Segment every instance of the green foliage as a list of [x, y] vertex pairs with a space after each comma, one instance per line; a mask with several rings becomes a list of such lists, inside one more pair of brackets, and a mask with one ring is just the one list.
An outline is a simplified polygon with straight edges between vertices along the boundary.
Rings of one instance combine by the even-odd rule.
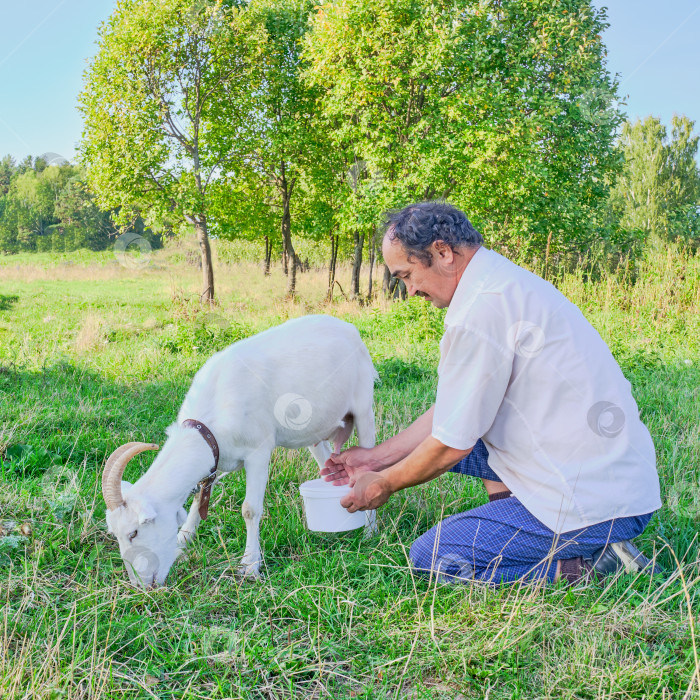
[[406, 389], [407, 385], [424, 380], [427, 376], [428, 372], [427, 370], [413, 363], [407, 362], [398, 358], [389, 358], [376, 364], [376, 368], [382, 383], [389, 385], [393, 388], [399, 390]]
[[109, 212], [101, 212], [85, 186], [84, 174], [81, 168], [68, 164], [47, 166], [39, 157], [17, 167], [8, 155], [0, 163], [0, 252], [13, 253], [24, 251], [71, 251], [83, 247], [98, 251], [106, 248], [117, 234]]
[[622, 228], [636, 233], [636, 241], [639, 246], [649, 243], [653, 245], [677, 240], [694, 245], [700, 244], [700, 176], [696, 161], [699, 137], [693, 135], [694, 121], [673, 115], [670, 137], [666, 128], [657, 118], [650, 116], [643, 120], [624, 123], [620, 139], [620, 147], [624, 156], [624, 168], [611, 194], [611, 206]]
[[250, 336], [253, 332], [248, 324], [235, 322], [230, 323], [218, 317], [208, 317], [204, 316], [193, 323], [180, 322], [173, 325], [161, 339], [161, 346], [171, 352], [192, 355], [206, 356], [223, 349], [232, 343]]
[[86, 122], [80, 152], [88, 172], [89, 182], [102, 206], [119, 208], [118, 221], [126, 226], [142, 211], [149, 223], [166, 229], [186, 223], [195, 228], [201, 245], [205, 295], [212, 301], [214, 293], [214, 279], [208, 243], [208, 218], [216, 219], [216, 204], [221, 199], [211, 195], [221, 181], [237, 175], [250, 151], [244, 126], [251, 119], [250, 97], [256, 88], [248, 63], [258, 51], [258, 34], [240, 29], [239, 11], [208, 0], [124, 0], [100, 30], [98, 51], [88, 69], [78, 104]]
[[430, 341], [435, 342], [441, 338], [444, 332], [444, 321], [445, 309], [436, 309], [433, 305], [418, 297], [413, 297], [405, 302], [392, 304], [387, 312], [383, 312], [376, 309], [372, 310], [369, 315], [357, 323], [359, 329], [362, 335], [368, 338], [393, 337], [409, 335], [412, 339], [422, 342]]
[[247, 95], [250, 77], [245, 59], [257, 37], [240, 33], [237, 24], [237, 12], [206, 1], [194, 4], [186, 0], [126, 0], [100, 29], [99, 51], [89, 67], [79, 105], [85, 119], [85, 130], [81, 148], [90, 182], [103, 206], [122, 207], [121, 217], [126, 221], [135, 209], [146, 208], [154, 221], [191, 220], [209, 213], [207, 190], [214, 179], [232, 171], [242, 153], [240, 126], [248, 112]]
[[[637, 255], [650, 230], [660, 240], [696, 241], [700, 224], [697, 206], [696, 141], [689, 120], [675, 119], [667, 145], [658, 125], [641, 139], [649, 142], [641, 150], [630, 147], [627, 126], [618, 149], [614, 144], [622, 116], [616, 105], [617, 84], [606, 69], [602, 32], [607, 27], [606, 11], [585, 0], [515, 0], [506, 4], [490, 0], [336, 0], [316, 6], [308, 0], [252, 0], [246, 3], [200, 0], [124, 0], [100, 30], [98, 54], [88, 68], [80, 104], [86, 123], [81, 152], [100, 206], [117, 208], [122, 225], [143, 211], [151, 224], [177, 232], [185, 221], [201, 237], [244, 238], [292, 254], [297, 240], [318, 241], [339, 234], [343, 258], [351, 252], [353, 237], [363, 235], [370, 246], [384, 211], [417, 200], [445, 197], [464, 209], [485, 235], [488, 245], [519, 261], [546, 260], [547, 270], [577, 258], [616, 260]], [[23, 222], [16, 230], [37, 231], [42, 192], [33, 193], [30, 175], [21, 186], [34, 218], [15, 204], [10, 215]], [[89, 217], [65, 218], [64, 239], [86, 239]], [[649, 181], [652, 194], [642, 207], [640, 183]], [[62, 199], [68, 208], [81, 193], [68, 189]], [[5, 186], [7, 164], [0, 164], [0, 193]], [[295, 286], [294, 264], [288, 279], [288, 292]], [[0, 198], [0, 214], [10, 206]]]
[[247, 34], [259, 37], [258, 52], [251, 60], [252, 84], [261, 87], [250, 91], [250, 112], [247, 123], [240, 126], [246, 131], [249, 145], [248, 167], [244, 175], [229, 183], [228, 203], [236, 203], [235, 209], [230, 207], [226, 225], [221, 228], [229, 236], [252, 231], [252, 235], [264, 235], [281, 242], [291, 264], [288, 292], [294, 294], [296, 262], [292, 235], [298, 226], [307, 237], [316, 238], [333, 229], [332, 215], [322, 183], [328, 184], [328, 169], [333, 159], [331, 144], [317, 121], [317, 101], [321, 93], [304, 79], [305, 60], [301, 52], [303, 39], [308, 30], [309, 18], [315, 7], [309, 0], [251, 0], [241, 16], [241, 25]]
[[606, 180], [618, 166], [611, 147], [621, 116], [611, 105], [617, 88], [604, 67], [604, 49], [600, 35], [605, 27], [605, 13], [585, 1], [485, 3], [466, 0], [458, 4], [422, 0], [351, 0], [323, 4], [306, 39], [310, 81], [324, 88], [322, 104], [327, 123], [337, 144], [362, 162], [368, 177], [361, 179], [361, 202], [347, 202], [346, 229], [353, 220], [373, 224], [384, 208], [447, 195], [492, 235], [490, 243], [528, 255], [546, 250], [581, 250], [607, 235], [605, 218]]
[[51, 465], [61, 460], [61, 456], [44, 448], [23, 444], [9, 444], [4, 451], [4, 454], [0, 454], [0, 472], [4, 478], [27, 478], [39, 475], [46, 471]]

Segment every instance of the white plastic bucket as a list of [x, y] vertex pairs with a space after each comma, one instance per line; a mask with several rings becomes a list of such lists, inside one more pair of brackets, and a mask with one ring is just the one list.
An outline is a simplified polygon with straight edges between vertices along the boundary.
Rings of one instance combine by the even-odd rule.
[[319, 532], [339, 532], [351, 530], [366, 526], [370, 529], [375, 529], [376, 511], [358, 511], [350, 513], [340, 505], [340, 499], [351, 491], [351, 487], [347, 485], [337, 486], [320, 478], [301, 483], [299, 490], [303, 498], [308, 530]]

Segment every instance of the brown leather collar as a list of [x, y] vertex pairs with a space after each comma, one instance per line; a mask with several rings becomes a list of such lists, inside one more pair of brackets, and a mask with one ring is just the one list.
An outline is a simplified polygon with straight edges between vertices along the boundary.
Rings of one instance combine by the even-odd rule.
[[207, 519], [212, 486], [216, 479], [216, 474], [219, 458], [219, 446], [211, 430], [205, 426], [202, 422], [191, 419], [187, 419], [182, 422], [182, 427], [196, 429], [207, 443], [211, 450], [214, 457], [214, 465], [211, 470], [209, 475], [199, 482], [200, 489], [199, 508], [199, 514], [201, 519]]

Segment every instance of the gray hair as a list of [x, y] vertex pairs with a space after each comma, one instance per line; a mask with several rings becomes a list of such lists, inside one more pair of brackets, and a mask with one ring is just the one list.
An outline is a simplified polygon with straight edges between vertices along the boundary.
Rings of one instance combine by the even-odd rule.
[[385, 223], [385, 234], [390, 241], [398, 240], [402, 244], [409, 260], [413, 257], [417, 258], [426, 266], [432, 265], [432, 257], [428, 249], [433, 242], [440, 240], [447, 244], [452, 250], [462, 247], [475, 248], [483, 244], [483, 238], [461, 210], [446, 202], [436, 201], [426, 201], [406, 206], [401, 210], [388, 213]]

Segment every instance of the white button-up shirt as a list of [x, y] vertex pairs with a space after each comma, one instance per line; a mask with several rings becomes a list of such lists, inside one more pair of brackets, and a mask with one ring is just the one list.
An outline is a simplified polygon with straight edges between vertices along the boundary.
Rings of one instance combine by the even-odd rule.
[[554, 286], [493, 251], [481, 247], [464, 270], [445, 317], [445, 333], [440, 344], [441, 357], [432, 435], [446, 446], [466, 450], [481, 437], [487, 448], [489, 466], [532, 514], [553, 531], [562, 533], [618, 517], [646, 514], [661, 507], [660, 492], [653, 442], [641, 419], [630, 386], [604, 341], [575, 305], [566, 299]]

